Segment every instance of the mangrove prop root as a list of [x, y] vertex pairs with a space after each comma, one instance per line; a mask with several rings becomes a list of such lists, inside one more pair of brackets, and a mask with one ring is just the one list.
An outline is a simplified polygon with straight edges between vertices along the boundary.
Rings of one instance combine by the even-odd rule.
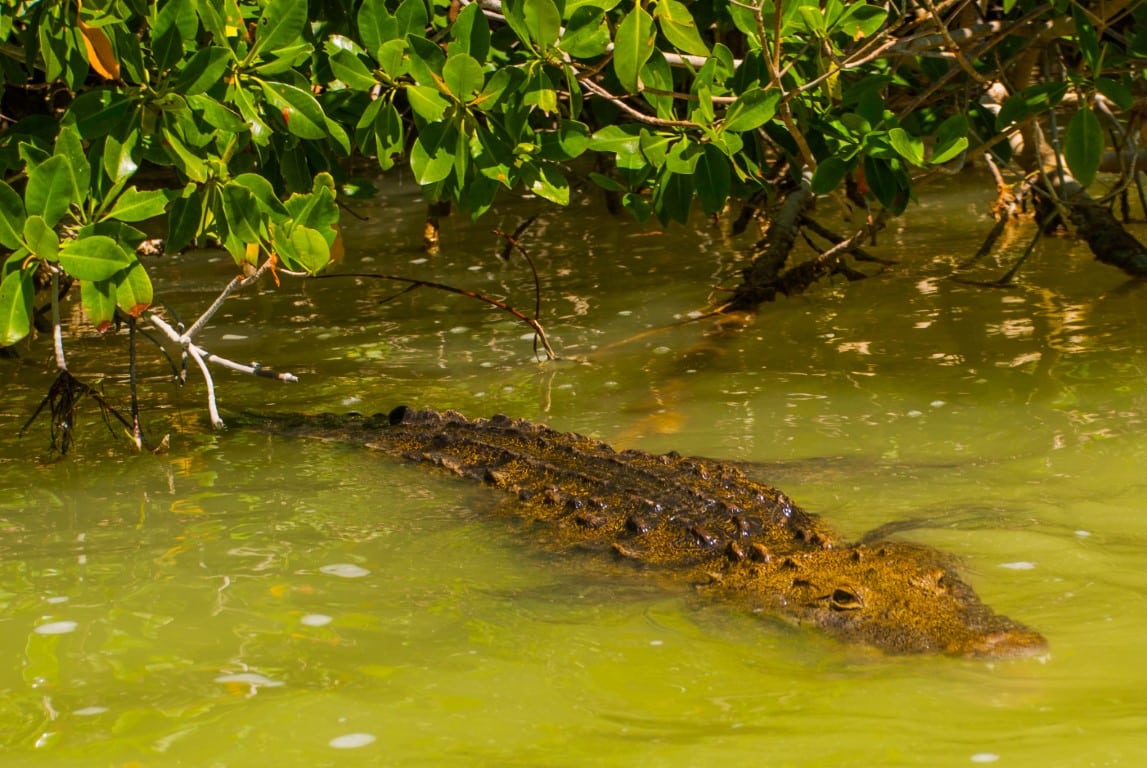
[[50, 429], [51, 449], [63, 455], [70, 449], [74, 436], [75, 417], [81, 400], [85, 397], [90, 397], [96, 402], [110, 431], [114, 434], [111, 423], [112, 416], [126, 428], [131, 429], [131, 423], [104, 399], [100, 393], [92, 387], [77, 379], [65, 369], [61, 369], [57, 374], [47, 393], [32, 415], [22, 427], [19, 433], [21, 437], [47, 407], [50, 418]]

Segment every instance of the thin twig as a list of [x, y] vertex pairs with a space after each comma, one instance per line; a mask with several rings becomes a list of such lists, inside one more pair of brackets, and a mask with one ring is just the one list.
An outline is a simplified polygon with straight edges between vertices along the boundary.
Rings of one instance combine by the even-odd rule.
[[530, 326], [536, 334], [546, 353], [547, 359], [558, 359], [540, 322], [505, 302], [479, 293], [436, 282], [379, 273], [340, 273], [315, 275], [311, 279], [351, 278], [387, 280], [409, 284], [413, 287], [428, 287], [472, 298], [502, 309]]

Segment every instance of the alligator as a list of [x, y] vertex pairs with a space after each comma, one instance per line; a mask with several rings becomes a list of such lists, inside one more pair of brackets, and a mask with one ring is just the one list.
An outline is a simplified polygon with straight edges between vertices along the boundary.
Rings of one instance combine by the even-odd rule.
[[507, 493], [521, 526], [549, 550], [589, 550], [719, 595], [752, 611], [819, 628], [842, 641], [861, 644], [892, 655], [925, 653], [994, 658], [1036, 655], [1047, 651], [1047, 641], [1037, 632], [991, 610], [955, 572], [951, 557], [928, 547], [896, 541], [845, 542], [817, 516], [804, 511], [778, 489], [753, 481], [736, 467], [671, 453], [656, 455], [633, 449], [619, 451], [600, 441], [502, 415], [472, 420], [454, 411], [437, 412], [400, 406], [387, 414], [250, 416], [243, 423], [265, 432], [351, 444], [440, 469]]

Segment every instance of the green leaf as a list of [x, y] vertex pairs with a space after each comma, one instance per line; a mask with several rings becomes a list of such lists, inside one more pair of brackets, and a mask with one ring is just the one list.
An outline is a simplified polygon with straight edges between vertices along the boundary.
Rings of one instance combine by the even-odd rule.
[[709, 50], [699, 34], [696, 24], [687, 6], [677, 0], [658, 0], [654, 13], [665, 36], [674, 47], [683, 52], [701, 56], [709, 56]]
[[639, 74], [654, 50], [655, 34], [652, 17], [640, 7], [635, 7], [626, 15], [617, 28], [613, 62], [614, 70], [623, 88], [629, 93], [636, 93], [640, 90]]
[[54, 154], [64, 156], [70, 165], [76, 187], [77, 203], [89, 194], [91, 182], [91, 166], [84, 149], [80, 135], [74, 123], [69, 121], [62, 125], [56, 140]]
[[70, 241], [64, 244], [59, 253], [59, 261], [62, 268], [76, 279], [87, 281], [99, 281], [108, 279], [130, 264], [133, 258], [112, 238], [101, 235], [94, 235]]
[[731, 189], [731, 180], [730, 161], [719, 148], [711, 144], [705, 144], [697, 162], [693, 179], [697, 196], [706, 215], [718, 215], [723, 209]]
[[1104, 144], [1101, 124], [1089, 106], [1082, 106], [1070, 120], [1066, 133], [1064, 147], [1064, 155], [1068, 166], [1076, 180], [1085, 187], [1093, 183], [1102, 159]]
[[396, 107], [391, 102], [387, 101], [380, 108], [374, 122], [377, 155], [381, 170], [388, 170], [395, 165], [395, 157], [403, 155], [405, 148], [405, 128], [404, 123]]
[[173, 165], [178, 168], [191, 180], [202, 183], [207, 180], [207, 168], [202, 158], [197, 154], [189, 150], [180, 138], [165, 125], [160, 131], [168, 156], [171, 160]]
[[854, 161], [845, 160], [837, 156], [831, 156], [820, 162], [814, 172], [811, 184], [811, 189], [814, 194], [826, 194], [836, 189], [848, 173], [856, 165]]
[[654, 209], [660, 221], [665, 225], [674, 220], [683, 224], [687, 223], [692, 203], [694, 190], [692, 180], [689, 176], [671, 172], [667, 168], [662, 171], [654, 188], [652, 198]]
[[255, 173], [244, 173], [234, 177], [230, 183], [248, 189], [258, 204], [260, 210], [274, 218], [286, 218], [289, 214], [286, 208], [278, 198], [271, 183], [262, 175]]
[[269, 102], [280, 111], [290, 133], [303, 139], [316, 140], [326, 138], [328, 134], [326, 127], [326, 117], [321, 107], [315, 98], [305, 90], [285, 83], [265, 80], [262, 84], [264, 92]]
[[382, 44], [377, 51], [377, 60], [381, 71], [392, 80], [406, 74], [407, 70], [405, 57], [407, 48], [406, 40], [396, 39]]
[[224, 186], [221, 193], [221, 199], [228, 232], [246, 244], [261, 242], [260, 227], [263, 218], [259, 215], [258, 204], [252, 191], [245, 186], [231, 181]]
[[452, 40], [448, 47], [448, 57], [460, 53], [469, 54], [479, 62], [485, 62], [489, 53], [491, 33], [488, 21], [478, 4], [470, 3], [462, 8], [455, 20], [450, 32]]
[[310, 274], [315, 274], [328, 264], [330, 260], [330, 247], [322, 235], [314, 229], [304, 226], [295, 226], [291, 231], [289, 239], [295, 262], [303, 269]]
[[154, 218], [163, 214], [166, 208], [168, 200], [168, 193], [163, 190], [156, 190], [138, 191], [134, 185], [125, 190], [116, 201], [111, 211], [101, 218], [130, 222], [139, 222]]
[[943, 164], [956, 157], [968, 147], [969, 143], [967, 136], [968, 128], [967, 118], [961, 114], [956, 114], [945, 120], [937, 129], [931, 160], [932, 164]]
[[429, 123], [434, 123], [440, 121], [450, 105], [439, 93], [436, 89], [429, 86], [414, 85], [406, 87], [406, 94], [411, 107], [417, 116]]
[[9, 346], [18, 342], [30, 333], [34, 294], [35, 290], [33, 281], [34, 267], [9, 272], [0, 283], [0, 347]]
[[114, 295], [114, 288], [110, 279], [95, 281], [80, 281], [81, 299], [88, 321], [101, 333], [107, 330], [114, 318], [116, 303]]
[[121, 310], [131, 316], [138, 318], [141, 313], [149, 307], [153, 299], [153, 288], [149, 275], [140, 261], [136, 259], [115, 281], [115, 295], [116, 303]]
[[256, 39], [247, 57], [247, 61], [254, 61], [267, 52], [274, 52], [287, 45], [298, 42], [302, 36], [307, 20], [307, 3], [296, 0], [270, 0], [263, 10], [256, 24]]
[[184, 189], [181, 196], [173, 201], [170, 209], [167, 229], [168, 235], [165, 248], [168, 252], [175, 253], [187, 246], [198, 234], [202, 215], [202, 198], [198, 186], [189, 183]]
[[558, 44], [558, 48], [568, 53], [571, 57], [581, 59], [593, 58], [605, 54], [611, 41], [609, 28], [604, 11], [600, 8], [589, 6], [583, 6], [577, 8], [571, 15], [561, 39]]
[[752, 87], [740, 94], [735, 102], [728, 107], [722, 126], [723, 131], [744, 132], [754, 130], [769, 121], [775, 115], [776, 107], [780, 99], [780, 92], [775, 90], [766, 91], [758, 87]]
[[423, 131], [415, 141], [410, 153], [410, 161], [411, 169], [418, 183], [425, 186], [446, 179], [454, 168], [454, 160], [452, 152], [445, 146], [446, 142], [442, 142], [436, 146], [432, 145], [428, 147], [425, 142], [428, 131]]
[[899, 179], [900, 174], [891, 166], [890, 161], [865, 156], [863, 163], [865, 178], [876, 199], [894, 213], [901, 213], [907, 205], [907, 197]]
[[25, 219], [24, 203], [18, 194], [5, 182], [0, 179], [0, 244], [11, 250], [15, 250], [21, 246]]
[[28, 249], [39, 258], [52, 263], [57, 262], [60, 244], [59, 239], [54, 229], [48, 226], [43, 218], [38, 215], [32, 215], [27, 218], [24, 224], [24, 241]]
[[849, 2], [844, 13], [838, 21], [835, 27], [851, 38], [856, 39], [868, 37], [877, 32], [884, 23], [887, 16], [887, 11], [879, 7], [861, 2]]
[[521, 69], [503, 67], [494, 71], [483, 89], [473, 102], [473, 106], [484, 111], [493, 110], [502, 100], [503, 96], [513, 92], [526, 79]]
[[248, 125], [238, 114], [214, 99], [204, 94], [196, 94], [188, 97], [187, 101], [192, 110], [200, 114], [205, 122], [212, 127], [224, 132], [237, 134], [246, 133], [249, 129]]
[[400, 36], [406, 36], [425, 37], [429, 20], [425, 0], [403, 0], [396, 9], [395, 16], [398, 22]]
[[333, 243], [335, 234], [333, 227], [338, 222], [339, 214], [334, 194], [334, 181], [328, 173], [320, 173], [314, 177], [312, 191], [305, 194], [295, 194], [285, 202], [285, 206], [296, 225], [304, 225], [316, 230], [328, 237], [328, 243]]
[[56, 226], [76, 197], [76, 186], [70, 162], [62, 155], [53, 155], [30, 171], [25, 191], [25, 207], [29, 215], [41, 215], [49, 226]]
[[557, 40], [561, 26], [561, 14], [553, 0], [525, 0], [523, 8], [523, 16], [525, 25], [531, 39], [541, 48], [551, 48]]
[[476, 59], [465, 53], [451, 55], [446, 61], [443, 67], [443, 78], [452, 95], [461, 102], [467, 103], [473, 100], [480, 92], [485, 82], [485, 74], [481, 65]]
[[329, 41], [327, 45], [332, 74], [353, 90], [364, 91], [370, 91], [377, 83], [370, 71], [357, 55], [350, 51], [340, 48], [331, 49], [331, 44]]
[[1071, 3], [1072, 18], [1074, 22], [1077, 42], [1086, 64], [1091, 73], [1098, 74], [1101, 64], [1098, 39], [1095, 28], [1090, 21], [1089, 13], [1076, 3]]
[[105, 138], [102, 157], [102, 168], [104, 173], [113, 184], [117, 183], [128, 178], [138, 170], [138, 164], [135, 158], [135, 148], [139, 134], [133, 131], [122, 143], [113, 136], [109, 135]]
[[358, 11], [356, 20], [360, 36], [365, 47], [371, 54], [375, 54], [380, 46], [399, 37], [398, 28], [398, 21], [386, 10], [386, 0], [364, 0]]
[[897, 153], [914, 165], [919, 166], [923, 165], [924, 159], [924, 146], [922, 141], [909, 135], [903, 128], [895, 127], [888, 132], [890, 142]]
[[173, 83], [173, 90], [187, 97], [203, 93], [222, 80], [229, 66], [234, 60], [234, 55], [230, 48], [218, 46], [208, 46], [197, 51], [188, 61]]
[[529, 185], [531, 191], [541, 197], [552, 202], [565, 206], [569, 204], [570, 194], [569, 184], [563, 175], [554, 165], [543, 164], [535, 168], [537, 174]]
[[590, 148], [599, 152], [611, 152], [620, 156], [625, 155], [629, 156], [641, 154], [641, 149], [639, 129], [633, 126], [608, 125], [593, 134], [590, 139]]

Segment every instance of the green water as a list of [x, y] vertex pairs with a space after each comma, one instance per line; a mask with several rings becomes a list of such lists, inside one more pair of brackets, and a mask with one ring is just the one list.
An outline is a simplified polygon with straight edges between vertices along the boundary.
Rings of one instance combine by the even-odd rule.
[[[294, 371], [303, 383], [288, 385], [218, 373], [223, 410], [385, 410], [400, 402], [533, 418], [623, 445], [737, 459], [851, 536], [895, 521], [913, 521], [898, 536], [952, 551], [987, 603], [1045, 632], [1053, 649], [1047, 658], [999, 662], [883, 657], [646, 583], [593, 573], [579, 558], [539, 554], [494, 515], [497, 501], [480, 488], [336, 447], [205, 429], [202, 381], [175, 391], [155, 351], [142, 349], [151, 430], [172, 437], [167, 455], [132, 456], [87, 410], [74, 456], [49, 462], [43, 426], [20, 441], [12, 436], [51, 380], [43, 339], [5, 361], [0, 444], [0, 760], [4, 766], [698, 766], [717, 765], [816, 766], [1137, 766], [1147, 760], [1147, 673], [1141, 660], [1147, 621], [1147, 446], [1147, 291], [1064, 240], [1048, 242], [1014, 289], [985, 289], [948, 279], [989, 226], [982, 187], [952, 188], [942, 206], [911, 210], [908, 228], [884, 233], [880, 253], [901, 262], [868, 282], [831, 284], [764, 308], [752, 326], [722, 338], [703, 325], [686, 325], [611, 346], [701, 309], [711, 285], [732, 283], [746, 239], [729, 240], [717, 229], [666, 233], [610, 219], [591, 206], [542, 217], [526, 241], [545, 285], [545, 323], [565, 361], [536, 363], [526, 329], [478, 302], [423, 290], [380, 305], [393, 286], [320, 280], [243, 294], [230, 302], [201, 340], [214, 353]], [[426, 275], [531, 306], [530, 277], [520, 264], [500, 265], [492, 226], [510, 229], [534, 208], [524, 201], [499, 220], [447, 223], [443, 255], [421, 266], [419, 206], [411, 188], [398, 186], [347, 231], [347, 269]], [[173, 256], [158, 272], [173, 305], [192, 316], [233, 272], [226, 262]], [[124, 402], [123, 337], [87, 337], [70, 345], [76, 375], [105, 374], [105, 394]], [[975, 275], [994, 278], [1008, 264], [986, 262]]]

